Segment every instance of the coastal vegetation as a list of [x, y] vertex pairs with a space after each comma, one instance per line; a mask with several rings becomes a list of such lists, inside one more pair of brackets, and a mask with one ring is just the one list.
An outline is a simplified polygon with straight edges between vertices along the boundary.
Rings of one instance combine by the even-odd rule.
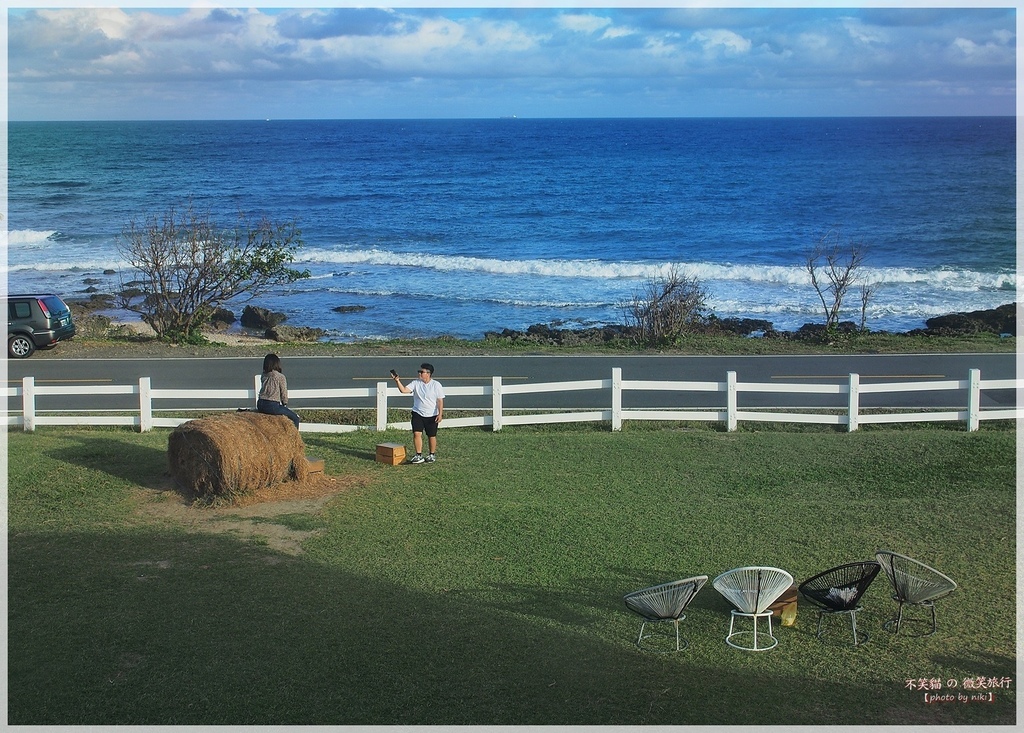
[[[1015, 723], [1015, 432], [1012, 424], [992, 423], [976, 434], [941, 426], [867, 428], [852, 435], [827, 428], [664, 429], [632, 424], [620, 434], [589, 426], [449, 431], [440, 460], [430, 467], [389, 467], [373, 461], [375, 443], [407, 436], [367, 432], [305, 436], [307, 454], [322, 457], [336, 487], [331, 497], [216, 509], [190, 508], [166, 478], [167, 432], [138, 433], [116, 428], [50, 428], [9, 434], [8, 721], [12, 725], [217, 724], [974, 725]], [[730, 606], [709, 584], [697, 596], [680, 628], [690, 647], [679, 654], [653, 655], [634, 648], [639, 619], [625, 610], [622, 594], [660, 582], [752, 564], [777, 565], [801, 580], [839, 563], [868, 558], [879, 548], [910, 554], [950, 575], [961, 587], [937, 605], [938, 634], [922, 638], [881, 628], [897, 609], [882, 575], [865, 595], [857, 626], [872, 638], [854, 649], [846, 618], [827, 618], [823, 638], [815, 638], [816, 615], [801, 599], [794, 627], [777, 628], [778, 647], [764, 654], [741, 653], [725, 645]]]
[[[50, 352], [40, 352], [33, 358], [111, 357], [123, 354], [192, 356], [237, 354], [262, 354], [269, 348], [295, 355], [415, 354], [419, 355], [571, 353], [661, 353], [707, 355], [752, 355], [888, 353], [1013, 353], [1016, 349], [1016, 303], [1009, 303], [992, 310], [956, 314], [928, 319], [925, 328], [903, 333], [863, 330], [844, 322], [830, 338], [822, 338], [823, 325], [810, 324], [795, 332], [775, 331], [769, 322], [747, 319], [720, 319], [710, 315], [701, 330], [691, 330], [655, 346], [640, 346], [628, 326], [614, 325], [580, 329], [560, 328], [556, 325], [538, 324], [522, 331], [509, 329], [484, 333], [481, 340], [468, 340], [445, 336], [433, 338], [370, 340], [344, 342], [321, 340], [323, 333], [311, 328], [232, 329], [233, 315], [212, 323], [199, 340], [184, 344], [169, 343], [96, 311], [112, 308], [113, 296], [95, 295], [81, 299], [67, 298], [78, 327], [78, 336]], [[313, 337], [291, 339], [289, 333], [306, 334], [313, 332]]]
[[861, 280], [861, 272], [865, 259], [865, 248], [857, 243], [844, 244], [839, 232], [833, 230], [823, 236], [806, 260], [805, 267], [816, 295], [821, 304], [825, 320], [823, 334], [828, 340], [838, 335], [844, 304], [851, 289], [856, 285], [860, 284], [860, 330], [865, 331], [867, 323], [867, 309], [873, 293], [873, 285]]
[[667, 274], [648, 280], [632, 297], [625, 307], [627, 330], [637, 345], [644, 347], [655, 347], [669, 345], [688, 334], [703, 330], [709, 314], [707, 303], [709, 295], [707, 288], [696, 276], [681, 272], [673, 267]]
[[181, 213], [170, 207], [163, 215], [148, 217], [142, 224], [132, 220], [124, 228], [118, 249], [130, 266], [131, 283], [122, 282], [118, 298], [120, 308], [138, 314], [154, 331], [158, 339], [176, 343], [204, 341], [200, 330], [209, 323], [218, 307], [230, 299], [256, 297], [271, 288], [309, 277], [309, 271], [299, 271], [289, 267], [302, 243], [300, 231], [291, 223], [276, 223], [265, 217], [255, 221], [241, 214], [235, 227], [225, 228], [215, 223], [210, 215], [197, 212], [190, 203]]

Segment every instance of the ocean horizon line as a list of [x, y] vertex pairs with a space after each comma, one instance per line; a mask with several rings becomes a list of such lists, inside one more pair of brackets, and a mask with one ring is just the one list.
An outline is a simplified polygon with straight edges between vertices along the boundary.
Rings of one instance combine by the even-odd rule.
[[65, 119], [9, 119], [7, 124], [116, 123], [174, 123], [197, 122], [405, 122], [496, 121], [514, 122], [523, 121], [602, 121], [685, 120], [858, 120], [983, 119], [1015, 119], [1016, 115], [987, 114], [953, 115], [927, 114], [923, 115], [731, 115], [611, 116], [589, 117], [570, 116], [552, 117], [537, 117], [520, 115], [485, 117], [345, 117], [339, 118], [293, 117], [197, 118], [99, 118], [69, 120]]

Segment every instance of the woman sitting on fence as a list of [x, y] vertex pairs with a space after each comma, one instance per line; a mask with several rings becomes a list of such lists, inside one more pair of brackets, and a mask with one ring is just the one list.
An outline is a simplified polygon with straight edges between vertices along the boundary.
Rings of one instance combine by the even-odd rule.
[[257, 411], [266, 414], [288, 416], [298, 429], [300, 420], [299, 416], [287, 407], [288, 392], [287, 387], [287, 381], [283, 373], [280, 358], [275, 354], [271, 353], [266, 355], [264, 359], [261, 380], [261, 387], [257, 401]]

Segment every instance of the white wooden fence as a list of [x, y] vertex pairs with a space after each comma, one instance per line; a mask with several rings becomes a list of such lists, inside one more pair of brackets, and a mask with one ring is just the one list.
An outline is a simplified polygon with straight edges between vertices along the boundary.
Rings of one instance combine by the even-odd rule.
[[[981, 420], [1015, 419], [1024, 415], [1019, 407], [981, 409], [981, 395], [984, 390], [1021, 389], [1024, 379], [983, 380], [978, 369], [970, 370], [967, 379], [861, 384], [858, 374], [850, 374], [842, 384], [812, 384], [737, 382], [736, 372], [727, 372], [723, 382], [623, 380], [621, 368], [613, 368], [610, 379], [507, 385], [496, 375], [489, 386], [445, 387], [449, 408], [456, 407], [460, 396], [491, 396], [491, 413], [443, 420], [444, 428], [488, 426], [494, 431], [513, 425], [610, 421], [612, 431], [620, 431], [625, 420], [722, 422], [733, 432], [740, 421], [806, 423], [845, 425], [850, 432], [865, 424], [952, 421], [966, 422], [967, 431], [976, 431]], [[161, 407], [163, 412], [196, 410], [196, 399], [231, 402], [230, 410], [242, 403], [254, 405], [261, 382], [257, 374], [252, 389], [223, 390], [155, 389], [149, 377], [141, 377], [137, 385], [37, 386], [33, 377], [24, 377], [21, 386], [7, 387], [8, 397], [22, 397], [22, 414], [7, 414], [7, 424], [32, 431], [39, 425], [126, 425], [146, 432], [156, 427], [175, 427], [190, 418], [156, 416], [153, 402], [176, 403], [177, 407]], [[312, 409], [337, 406], [339, 400], [365, 400], [365, 408], [375, 407], [376, 421], [374, 427], [302, 422], [300, 431], [315, 433], [347, 432], [364, 429], [408, 428], [408, 422], [387, 423], [389, 399], [407, 397], [383, 380], [368, 388], [324, 389], [294, 389], [289, 391], [293, 407]], [[520, 410], [510, 411], [502, 404], [506, 395], [605, 390], [608, 394], [608, 408], [589, 411], [545, 412]], [[889, 407], [885, 412], [862, 412], [861, 395], [914, 392], [919, 391], [946, 391], [960, 394], [949, 401], [964, 409], [898, 411]], [[37, 397], [49, 395], [138, 395], [138, 414], [96, 414], [100, 412], [123, 412], [127, 410], [98, 410], [70, 415], [68, 410], [38, 410]], [[634, 391], [653, 392], [709, 392], [723, 395], [723, 406], [707, 409], [623, 409], [623, 394]], [[846, 410], [796, 411], [792, 408], [741, 408], [740, 393], [846, 395]]]

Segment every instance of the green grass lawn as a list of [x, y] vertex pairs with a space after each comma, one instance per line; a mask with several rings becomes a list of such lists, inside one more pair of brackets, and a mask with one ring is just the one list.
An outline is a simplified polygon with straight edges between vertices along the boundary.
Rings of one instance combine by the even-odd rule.
[[[372, 462], [375, 442], [410, 440], [402, 432], [304, 435], [308, 453], [325, 459], [328, 474], [364, 478], [311, 515], [263, 516], [260, 521], [313, 531], [297, 556], [230, 532], [211, 533], [139, 510], [162, 497], [168, 431], [140, 434], [118, 429], [50, 429], [9, 433], [9, 723], [14, 724], [982, 724], [1015, 722], [1015, 430], [990, 424], [973, 434], [953, 427], [832, 431], [653, 429], [635, 423], [619, 434], [600, 426], [442, 431], [438, 464], [392, 467]], [[759, 655], [725, 645], [730, 605], [708, 584], [694, 601], [680, 630], [691, 646], [680, 654], [652, 655], [633, 646], [640, 621], [622, 605], [623, 593], [660, 582], [752, 564], [780, 566], [800, 581], [833, 565], [870, 557], [883, 547], [916, 557], [955, 578], [960, 589], [937, 603], [939, 630], [933, 637], [894, 636], [881, 627], [896, 609], [881, 574], [868, 592], [858, 622], [872, 639], [854, 649], [846, 617], [830, 619], [824, 639], [814, 638], [816, 616], [802, 600], [796, 627], [778, 629], [779, 646]], [[925, 703], [925, 690], [908, 689], [908, 681], [931, 680], [968, 701]], [[1000, 682], [982, 702], [963, 684]]]

